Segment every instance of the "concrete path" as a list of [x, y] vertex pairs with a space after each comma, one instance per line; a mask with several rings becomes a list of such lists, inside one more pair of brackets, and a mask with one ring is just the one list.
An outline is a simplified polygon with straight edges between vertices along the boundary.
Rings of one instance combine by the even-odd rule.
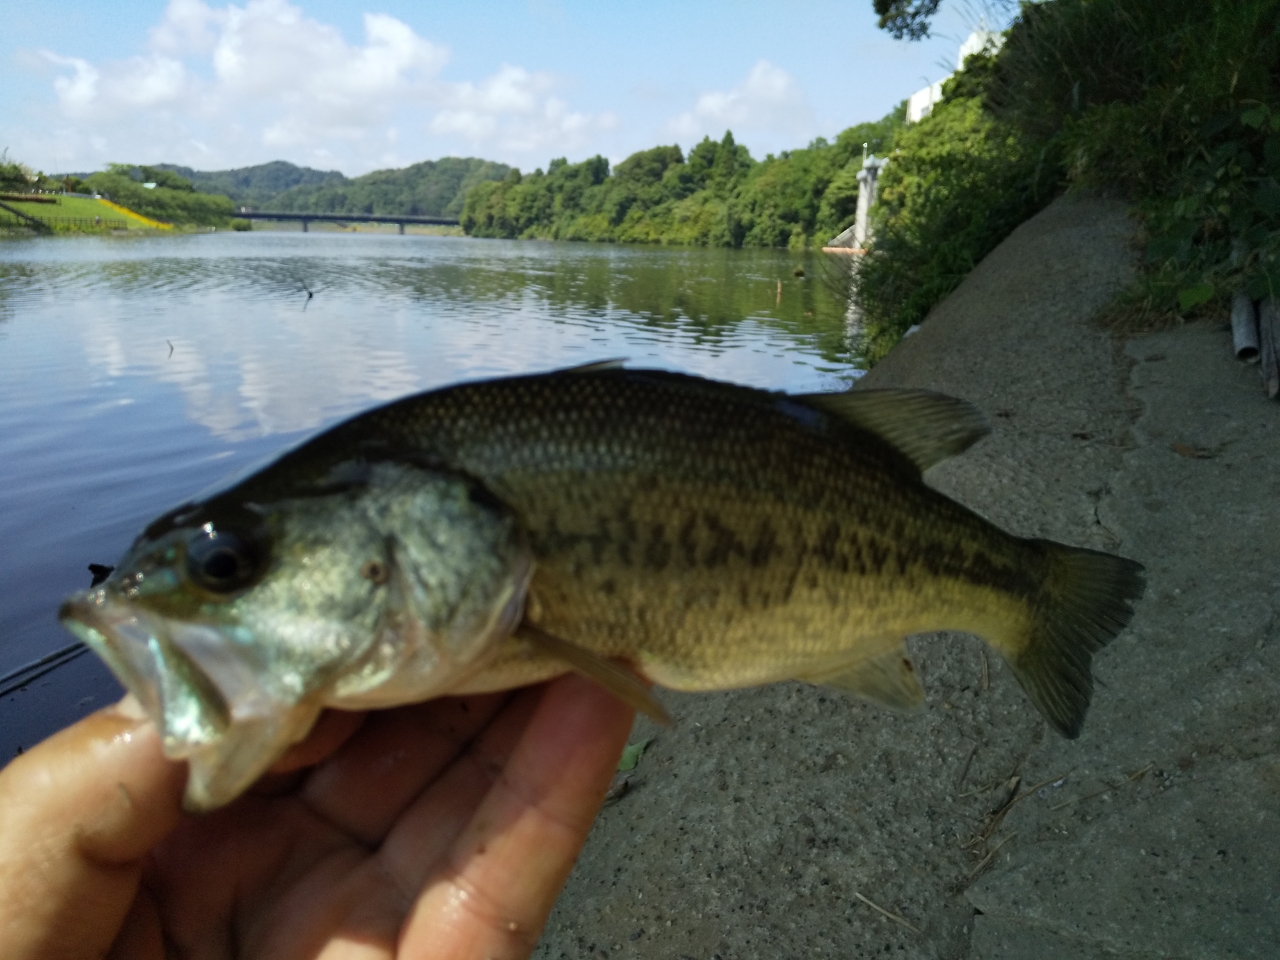
[[633, 739], [653, 738], [621, 797], [605, 809], [535, 955], [544, 958], [935, 957], [977, 960], [1280, 957], [1280, 406], [1263, 398], [1256, 369], [1237, 365], [1224, 330], [1199, 324], [1118, 344], [1089, 321], [1131, 277], [1133, 225], [1119, 203], [1079, 197], [1058, 202], [1018, 229], [864, 381], [867, 386], [920, 385], [970, 399], [989, 413], [995, 432], [968, 453], [931, 471], [929, 482], [1011, 531], [1119, 553], [1145, 563], [1150, 583], [1132, 627], [1096, 659], [1099, 688], [1082, 737], [1069, 743], [1048, 731], [999, 659], [972, 637], [943, 633], [910, 641], [929, 696], [923, 710], [895, 715], [822, 689], [796, 684], [714, 695], [661, 694], [679, 725], [666, 732], [641, 719]]

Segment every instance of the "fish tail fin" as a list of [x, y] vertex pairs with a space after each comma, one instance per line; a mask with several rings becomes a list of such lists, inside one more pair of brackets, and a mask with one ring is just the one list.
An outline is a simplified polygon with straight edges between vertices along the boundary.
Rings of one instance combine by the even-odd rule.
[[1142, 564], [1107, 553], [1071, 547], [1044, 540], [1032, 540], [1027, 543], [1048, 559], [1048, 574], [1040, 597], [1036, 600], [1029, 630], [1022, 637], [1010, 637], [1003, 651], [1026, 694], [1045, 718], [1065, 737], [1073, 740], [1080, 733], [1093, 689], [1091, 657], [1125, 628], [1134, 614], [1133, 605], [1146, 588]]

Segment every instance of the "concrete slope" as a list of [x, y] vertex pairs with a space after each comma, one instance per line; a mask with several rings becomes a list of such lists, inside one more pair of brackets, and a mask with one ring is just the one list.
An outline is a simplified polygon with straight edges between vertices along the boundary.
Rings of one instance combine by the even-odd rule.
[[1131, 278], [1133, 224], [1118, 203], [1092, 198], [1060, 200], [1017, 230], [864, 381], [867, 386], [918, 385], [969, 398], [990, 414], [995, 432], [968, 453], [929, 472], [929, 482], [1015, 533], [1122, 553], [1146, 564], [1151, 582], [1131, 629], [1097, 658], [1098, 691], [1082, 737], [1069, 743], [1048, 731], [1000, 660], [973, 637], [946, 633], [910, 641], [929, 696], [924, 709], [898, 715], [801, 683], [703, 697], [660, 695], [680, 723], [670, 732], [639, 721], [635, 737], [654, 737], [621, 798], [606, 808], [537, 950], [538, 957], [881, 957], [942, 958], [1273, 957], [1280, 938], [1280, 724], [1280, 430], [1280, 407], [1262, 400], [1255, 371], [1235, 365], [1225, 332], [1194, 326], [1118, 344], [1089, 321]]

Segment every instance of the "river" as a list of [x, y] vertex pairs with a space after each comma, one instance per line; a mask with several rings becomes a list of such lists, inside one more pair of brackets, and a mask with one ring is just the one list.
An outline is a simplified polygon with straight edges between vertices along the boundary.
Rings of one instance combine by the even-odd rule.
[[74, 642], [54, 618], [60, 599], [89, 585], [88, 563], [113, 564], [148, 520], [215, 481], [363, 408], [414, 392], [464, 380], [545, 370], [609, 358], [772, 389], [811, 391], [846, 387], [860, 372], [848, 340], [840, 295], [822, 279], [829, 268], [821, 256], [782, 252], [520, 242], [368, 234], [253, 232], [153, 238], [54, 238], [0, 241], [0, 673], [12, 678], [0, 684], [0, 764], [29, 742], [100, 706], [119, 690], [93, 656], [80, 656], [46, 673], [15, 671]]

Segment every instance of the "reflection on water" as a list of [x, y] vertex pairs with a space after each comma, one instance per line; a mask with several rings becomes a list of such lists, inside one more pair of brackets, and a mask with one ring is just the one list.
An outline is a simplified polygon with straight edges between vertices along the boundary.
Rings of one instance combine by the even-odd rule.
[[821, 282], [792, 276], [797, 264], [812, 278], [822, 266], [798, 255], [778, 252], [647, 248], [461, 240], [449, 238], [270, 233], [197, 235], [143, 240], [41, 239], [0, 243], [0, 544], [0, 673], [67, 642], [52, 616], [62, 595], [87, 585], [86, 563], [113, 563], [145, 521], [174, 502], [310, 431], [379, 401], [465, 379], [554, 368], [611, 357], [774, 389], [837, 389], [858, 374], [846, 342], [843, 304]]

